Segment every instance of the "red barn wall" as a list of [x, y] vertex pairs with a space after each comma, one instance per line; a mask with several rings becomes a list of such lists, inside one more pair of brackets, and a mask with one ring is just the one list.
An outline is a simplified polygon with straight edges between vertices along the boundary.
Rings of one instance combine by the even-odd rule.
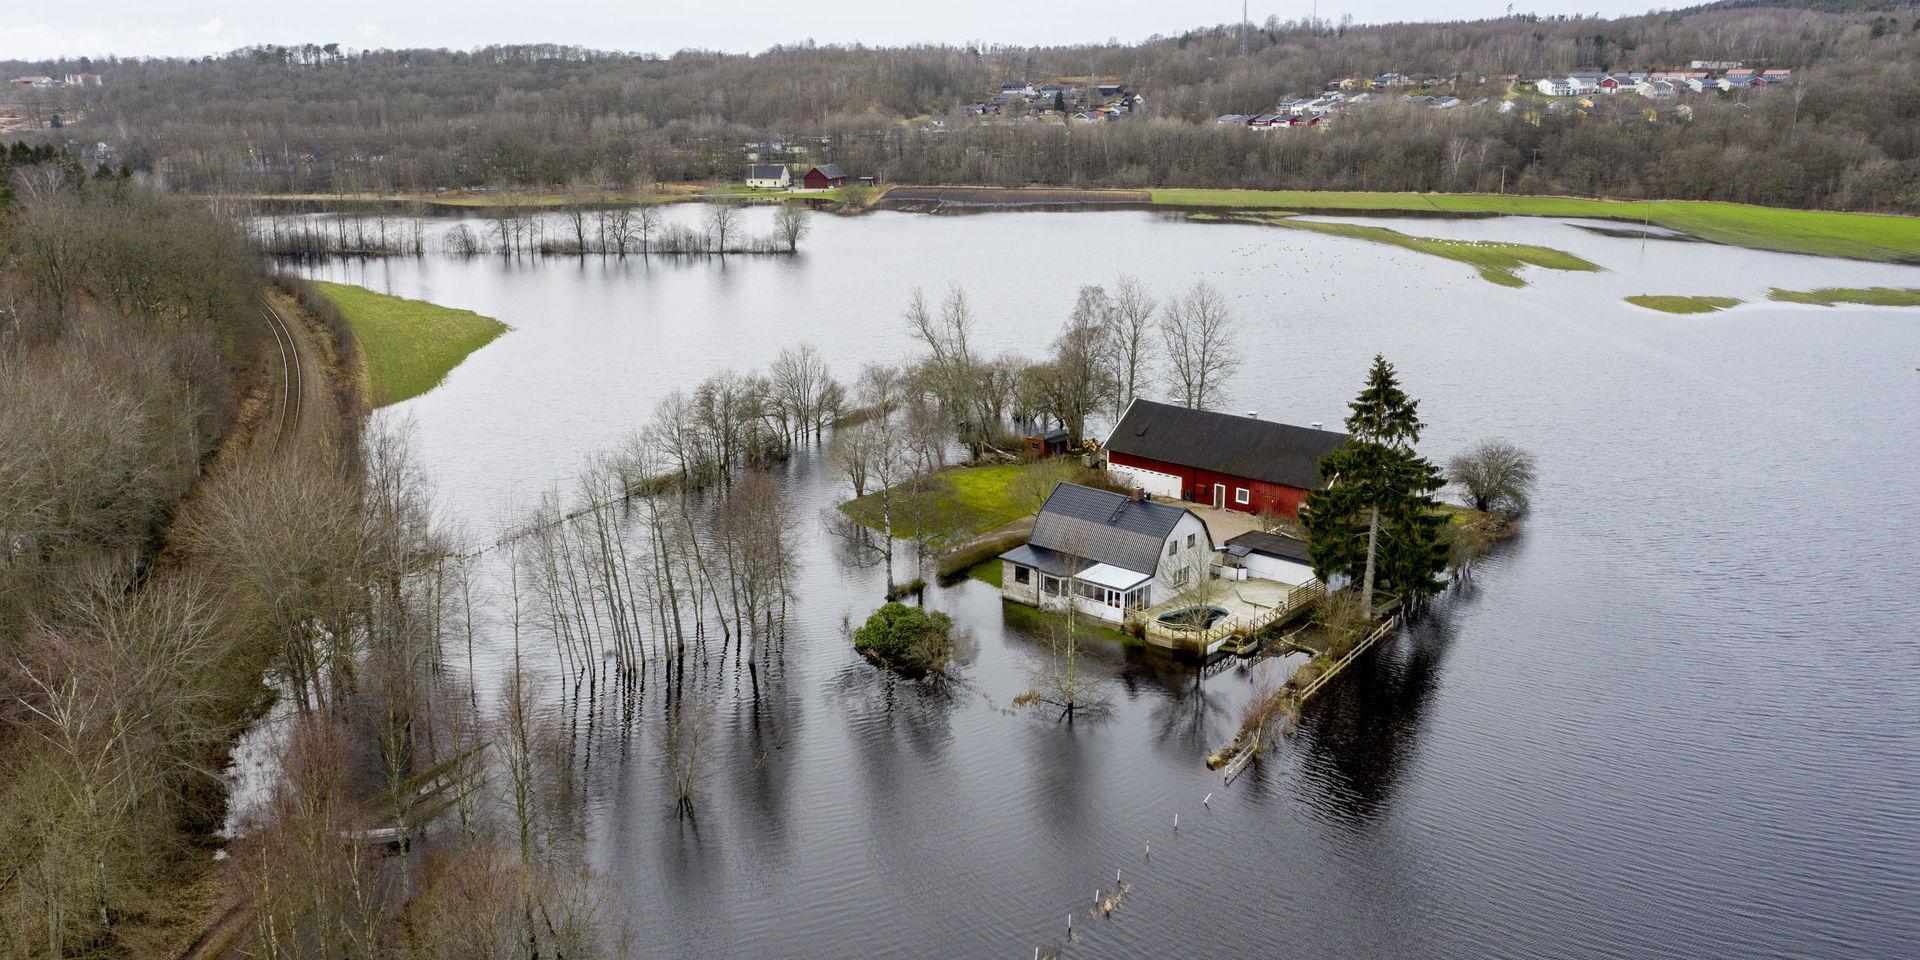
[[[1217, 483], [1226, 486], [1226, 508], [1253, 513], [1272, 511], [1294, 518], [1308, 491], [1301, 488], [1238, 477], [1118, 452], [1109, 452], [1109, 460], [1114, 463], [1167, 474], [1180, 478], [1183, 498], [1194, 502], [1210, 505], [1213, 501], [1213, 485]], [[1248, 489], [1251, 501], [1244, 505], [1236, 503], [1236, 491], [1240, 488]]]

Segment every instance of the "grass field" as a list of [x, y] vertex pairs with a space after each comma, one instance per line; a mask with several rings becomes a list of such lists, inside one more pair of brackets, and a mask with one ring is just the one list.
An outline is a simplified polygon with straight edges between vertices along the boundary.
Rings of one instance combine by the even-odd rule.
[[1474, 194], [1188, 189], [1152, 190], [1153, 202], [1158, 205], [1331, 212], [1356, 211], [1580, 217], [1651, 223], [1711, 241], [1759, 249], [1880, 261], [1920, 262], [1920, 217], [1789, 209], [1704, 201], [1622, 201], [1585, 198]]
[[1698, 314], [1715, 312], [1733, 307], [1743, 302], [1737, 298], [1716, 296], [1638, 295], [1626, 297], [1625, 301], [1631, 304], [1671, 314]]
[[[1053, 460], [1040, 462], [950, 469], [894, 489], [892, 514], [895, 537], [915, 538], [923, 534], [937, 545], [950, 547], [1034, 513], [1054, 485], [1084, 469], [1072, 461]], [[883, 526], [879, 493], [873, 492], [842, 504], [840, 509], [859, 523], [877, 530]]]
[[1780, 302], [1832, 306], [1843, 303], [1877, 306], [1908, 307], [1920, 306], [1920, 289], [1906, 288], [1874, 287], [1870, 288], [1824, 288], [1806, 291], [1797, 291], [1775, 288], [1769, 293], [1769, 299]]
[[1473, 241], [1420, 237], [1382, 227], [1303, 220], [1270, 213], [1258, 219], [1271, 225], [1382, 243], [1471, 265], [1489, 282], [1511, 287], [1526, 286], [1516, 271], [1528, 265], [1560, 270], [1591, 272], [1601, 270], [1597, 265], [1566, 252], [1541, 246], [1490, 241]]
[[365, 364], [369, 395], [375, 407], [397, 403], [434, 389], [465, 357], [510, 329], [503, 323], [473, 312], [381, 294], [356, 286], [316, 281], [316, 285], [347, 318], [360, 345]]

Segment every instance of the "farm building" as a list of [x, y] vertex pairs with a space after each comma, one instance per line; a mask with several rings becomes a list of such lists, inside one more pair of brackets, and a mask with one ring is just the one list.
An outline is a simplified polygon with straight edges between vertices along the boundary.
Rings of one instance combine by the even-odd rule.
[[824, 189], [842, 186], [848, 179], [847, 175], [835, 164], [830, 163], [812, 167], [804, 174], [803, 183], [809, 189]]
[[749, 167], [745, 180], [746, 187], [758, 189], [787, 189], [791, 184], [791, 173], [785, 164], [754, 164]]
[[1129, 406], [1105, 443], [1108, 471], [1129, 485], [1162, 497], [1187, 500], [1250, 513], [1272, 512], [1294, 517], [1305, 495], [1323, 485], [1318, 461], [1346, 441], [1345, 433], [1262, 420], [1255, 416], [1236, 416], [1137, 399]]

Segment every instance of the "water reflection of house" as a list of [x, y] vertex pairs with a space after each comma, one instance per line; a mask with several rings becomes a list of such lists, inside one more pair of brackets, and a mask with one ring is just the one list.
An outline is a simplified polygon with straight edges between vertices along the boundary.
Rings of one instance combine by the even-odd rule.
[[1005, 599], [1043, 608], [1061, 608], [1071, 601], [1079, 612], [1114, 623], [1123, 622], [1126, 612], [1145, 610], [1207, 579], [1216, 549], [1206, 523], [1186, 508], [1155, 502], [1136, 492], [1133, 496], [1070, 483], [1058, 484], [1038, 513], [1029, 542], [1002, 554], [1002, 589]]
[[1137, 399], [1130, 405], [1106, 441], [1107, 470], [1125, 483], [1157, 496], [1207, 503], [1216, 507], [1254, 513], [1271, 512], [1294, 516], [1305, 496], [1322, 485], [1318, 461], [1346, 441], [1344, 433], [1262, 420], [1255, 416], [1236, 416]]

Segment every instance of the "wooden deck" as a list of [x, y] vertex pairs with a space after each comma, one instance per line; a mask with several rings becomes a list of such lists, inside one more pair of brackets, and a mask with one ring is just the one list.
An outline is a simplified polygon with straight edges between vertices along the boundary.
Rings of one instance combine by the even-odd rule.
[[[1270, 580], [1214, 581], [1204, 597], [1189, 595], [1151, 607], [1140, 615], [1144, 636], [1149, 642], [1171, 649], [1188, 650], [1207, 655], [1219, 650], [1230, 638], [1250, 636], [1275, 625], [1287, 622], [1305, 612], [1324, 592], [1324, 586], [1316, 580], [1297, 587]], [[1226, 610], [1226, 616], [1206, 628], [1165, 623], [1159, 617], [1192, 606], [1211, 606]]]

